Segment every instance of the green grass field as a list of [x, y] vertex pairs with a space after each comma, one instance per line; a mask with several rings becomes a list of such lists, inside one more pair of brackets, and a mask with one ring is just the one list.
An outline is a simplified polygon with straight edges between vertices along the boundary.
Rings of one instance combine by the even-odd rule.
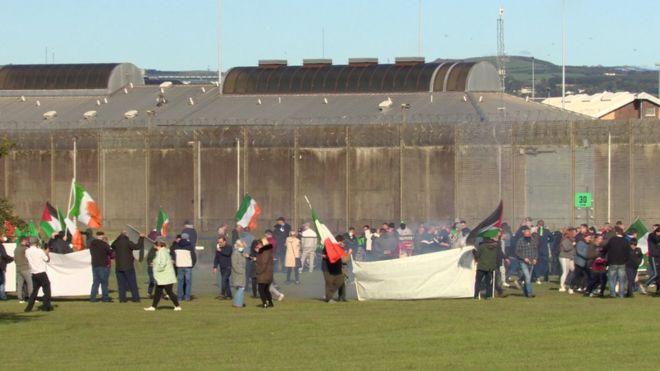
[[[210, 293], [183, 305], [183, 312], [172, 312], [170, 302], [162, 302], [158, 312], [143, 312], [148, 303], [90, 303], [79, 300], [58, 301], [55, 312], [22, 313], [24, 306], [13, 300], [0, 303], [0, 332], [2, 336], [2, 369], [63, 369], [80, 370], [129, 368], [134, 369], [303, 369], [395, 370], [402, 369], [445, 370], [458, 369], [586, 369], [611, 370], [653, 369], [660, 358], [655, 350], [655, 335], [660, 327], [654, 322], [660, 299], [640, 295], [633, 299], [599, 299], [558, 293], [555, 284], [535, 285], [537, 299], [522, 298], [518, 290], [507, 290], [508, 297], [489, 301], [449, 300], [325, 303], [315, 299], [287, 298], [270, 309], [257, 308], [257, 299], [247, 298], [247, 308], [233, 309], [228, 301], [218, 301]], [[318, 293], [322, 291], [321, 273], [306, 273], [307, 283], [318, 285]]]

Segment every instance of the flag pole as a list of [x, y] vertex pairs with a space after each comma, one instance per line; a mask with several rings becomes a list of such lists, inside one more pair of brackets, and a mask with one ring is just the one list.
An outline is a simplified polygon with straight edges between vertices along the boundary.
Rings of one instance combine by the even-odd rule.
[[310, 209], [312, 209], [312, 206], [307, 196], [308, 195], [304, 195], [304, 197]]

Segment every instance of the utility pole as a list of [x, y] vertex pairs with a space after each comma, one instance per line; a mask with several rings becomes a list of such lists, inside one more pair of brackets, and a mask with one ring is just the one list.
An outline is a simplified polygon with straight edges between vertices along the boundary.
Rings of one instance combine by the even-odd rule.
[[504, 8], [500, 6], [499, 11], [499, 16], [497, 22], [497, 56], [498, 72], [500, 79], [501, 92], [505, 92], [505, 84], [506, 70], [505, 65], [506, 59], [504, 39]]

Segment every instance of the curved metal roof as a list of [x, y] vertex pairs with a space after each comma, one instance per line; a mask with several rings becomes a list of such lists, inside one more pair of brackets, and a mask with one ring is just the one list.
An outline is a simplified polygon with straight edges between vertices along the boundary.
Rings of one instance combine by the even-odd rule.
[[25, 65], [6, 65], [0, 69], [0, 90], [54, 90], [77, 89], [108, 89], [110, 76], [119, 63], [111, 63], [109, 64], [59, 64]]
[[[375, 93], [400, 92], [467, 91], [498, 91], [498, 84], [493, 85], [492, 81], [498, 82], [495, 68], [487, 62], [467, 62], [453, 61], [437, 63], [393, 64], [339, 65], [288, 66], [284, 65], [252, 67], [237, 67], [230, 70], [223, 83], [223, 94], [249, 95], [262, 94]], [[479, 64], [478, 72], [473, 73], [473, 68]]]

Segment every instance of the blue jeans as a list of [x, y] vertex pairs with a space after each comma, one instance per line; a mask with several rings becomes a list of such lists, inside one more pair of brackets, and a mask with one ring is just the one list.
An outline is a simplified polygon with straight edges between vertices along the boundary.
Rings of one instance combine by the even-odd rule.
[[617, 281], [619, 284], [619, 295], [622, 299], [624, 297], [625, 289], [625, 284], [626, 274], [625, 265], [609, 265], [608, 270], [608, 276], [610, 295], [612, 297], [616, 297], [616, 287]]
[[105, 302], [109, 301], [108, 286], [110, 272], [110, 268], [106, 267], [92, 267], [93, 275], [93, 281], [90, 296], [90, 301], [95, 302], [99, 287], [99, 285], [101, 286], [102, 296], [102, 300]]
[[519, 276], [520, 270], [520, 262], [519, 260], [515, 258], [510, 258], [510, 263], [506, 270], [506, 279], [509, 280], [513, 274], [514, 275]]
[[[0, 300], [7, 300], [7, 298], [5, 290], [5, 272], [1, 270], [0, 271]], [[18, 299], [21, 300], [23, 299]]]
[[220, 268], [221, 282], [220, 291], [222, 295], [228, 298], [232, 297], [232, 291], [231, 293], [230, 283], [231, 267], [222, 267]]
[[177, 270], [177, 279], [178, 283], [177, 288], [177, 295], [179, 300], [191, 300], [192, 275], [192, 267], [184, 267], [186, 268], [178, 267]]
[[139, 302], [140, 300], [139, 290], [137, 284], [135, 268], [127, 270], [123, 271], [116, 271], [117, 282], [118, 286], [118, 294], [120, 302], [126, 302], [126, 291], [130, 290], [133, 302]]
[[526, 263], [523, 261], [519, 261], [520, 267], [524, 280], [523, 292], [526, 297], [529, 297], [533, 295], [533, 290], [531, 278], [534, 269], [534, 265]]
[[534, 270], [532, 280], [534, 281], [538, 280], [543, 279], [546, 281], [548, 280], [549, 266], [549, 260], [547, 256], [540, 256], [538, 260], [537, 264]]

